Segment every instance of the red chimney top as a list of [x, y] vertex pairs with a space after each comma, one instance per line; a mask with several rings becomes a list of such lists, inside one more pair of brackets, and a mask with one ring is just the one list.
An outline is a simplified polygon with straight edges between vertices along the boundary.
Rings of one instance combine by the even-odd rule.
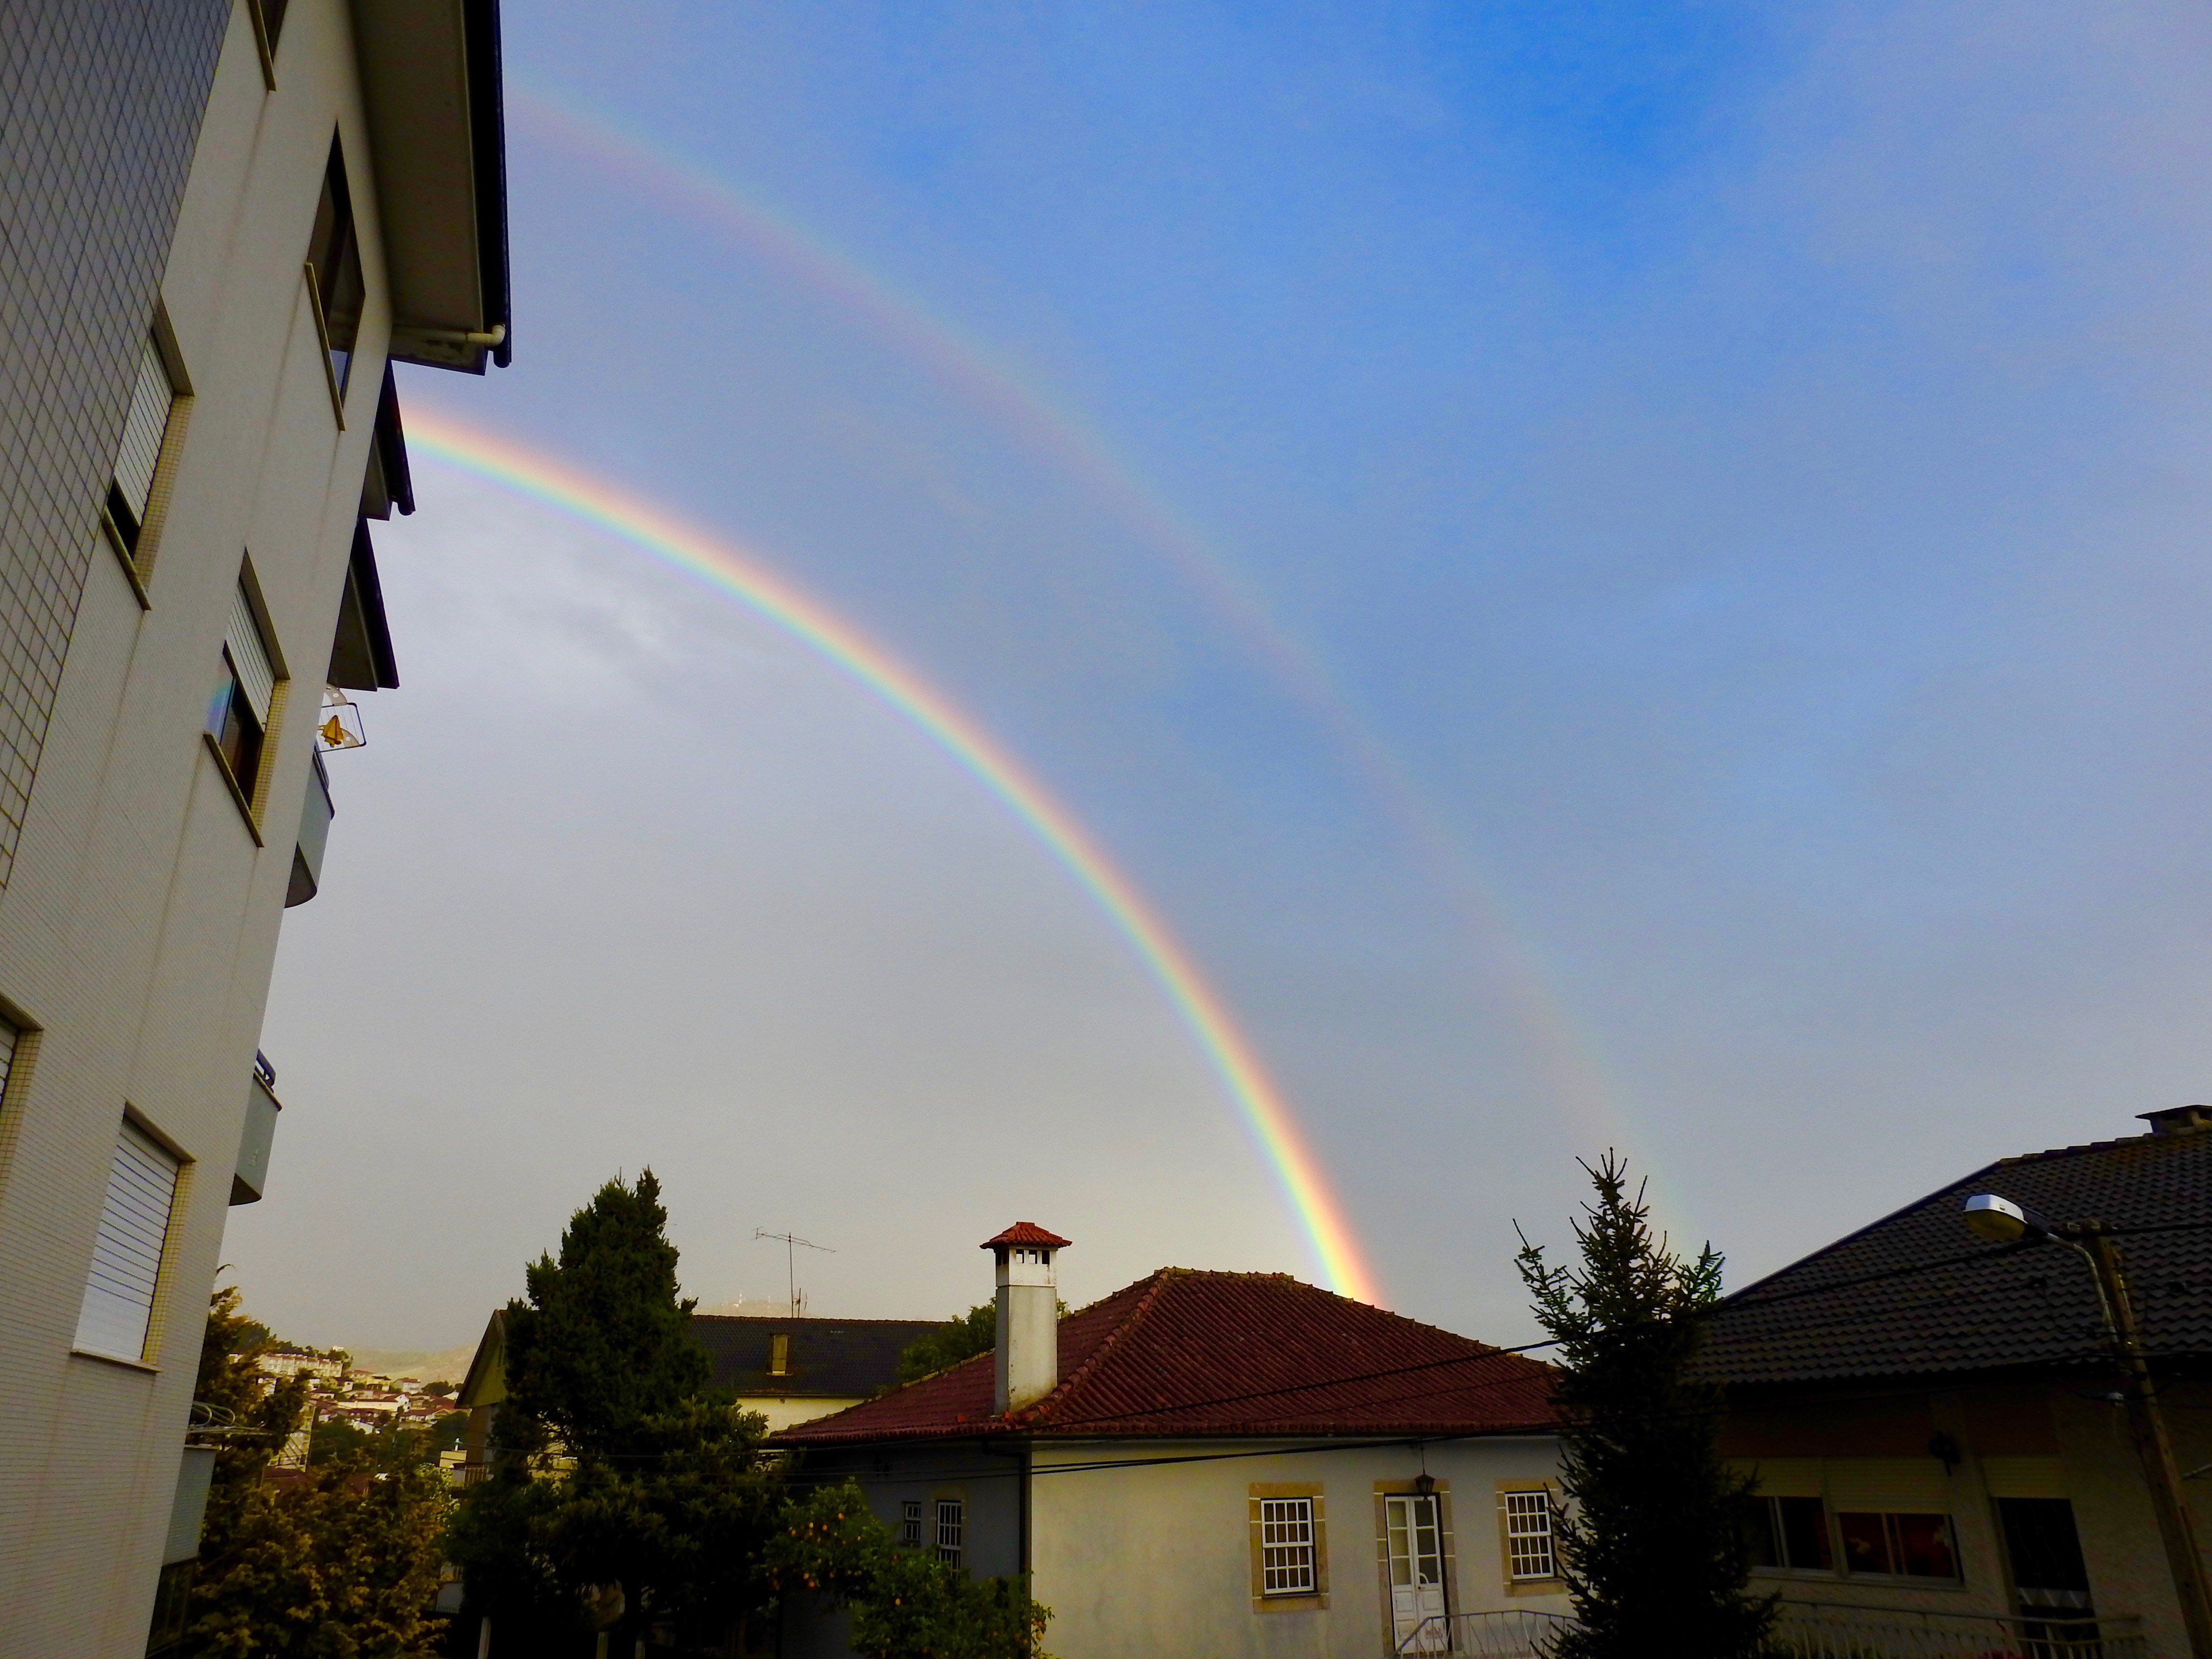
[[1024, 1221], [1015, 1224], [984, 1243], [979, 1248], [992, 1249], [1018, 1245], [1066, 1247], [1072, 1243], [1071, 1240], [1055, 1235], [1030, 1222]]

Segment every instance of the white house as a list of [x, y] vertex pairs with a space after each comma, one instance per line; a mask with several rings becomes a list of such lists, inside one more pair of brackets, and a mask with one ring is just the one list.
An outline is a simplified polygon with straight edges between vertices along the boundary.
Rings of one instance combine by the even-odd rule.
[[[1047, 1645], [1064, 1659], [1191, 1654], [1371, 1656], [1462, 1645], [1485, 1625], [1522, 1627], [1567, 1610], [1550, 1537], [1558, 1457], [1549, 1367], [1281, 1276], [1163, 1269], [1066, 1317], [1056, 1320], [1056, 1255], [1069, 1242], [1025, 1222], [987, 1242], [998, 1264], [997, 1350], [847, 1411], [780, 1431], [774, 1443], [805, 1453], [801, 1480], [858, 1480], [874, 1513], [902, 1539], [983, 1576], [1030, 1574], [1034, 1595], [1054, 1610]], [[843, 1614], [823, 1604], [787, 1605], [781, 1652], [790, 1659], [845, 1653]]]

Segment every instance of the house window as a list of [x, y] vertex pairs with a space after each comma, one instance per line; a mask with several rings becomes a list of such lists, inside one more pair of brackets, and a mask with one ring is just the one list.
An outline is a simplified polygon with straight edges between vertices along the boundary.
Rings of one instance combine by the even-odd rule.
[[958, 1498], [940, 1498], [936, 1501], [936, 1545], [939, 1559], [957, 1568], [963, 1562], [964, 1504]]
[[922, 1541], [924, 1521], [924, 1505], [921, 1500], [910, 1499], [903, 1502], [902, 1507], [901, 1543], [919, 1547]]
[[126, 1119], [119, 1127], [74, 1346], [82, 1352], [134, 1361], [143, 1358], [179, 1175], [179, 1160]]
[[1313, 1499], [1308, 1497], [1261, 1499], [1261, 1592], [1263, 1595], [1309, 1595], [1318, 1590]]
[[1801, 1497], [1756, 1497], [1747, 1501], [1747, 1526], [1752, 1565], [1757, 1567], [1815, 1571], [1832, 1571], [1832, 1558], [1826, 1511], [1820, 1498]]
[[242, 582], [234, 588], [220, 658], [216, 684], [208, 708], [205, 730], [242, 796], [251, 804], [254, 797], [274, 692], [275, 674], [265, 641]]
[[277, 46], [289, 0], [251, 0], [261, 27], [262, 35], [269, 52], [273, 56]]
[[107, 517], [125, 554], [136, 556], [150, 502], [156, 469], [175, 398], [174, 386], [158, 348], [150, 337], [143, 340], [131, 402], [106, 501]]
[[1948, 1516], [1942, 1514], [1843, 1511], [1837, 1517], [1845, 1568], [1850, 1573], [1957, 1580], [1960, 1575]]
[[1503, 1492], [1508, 1578], [1516, 1582], [1555, 1578], [1558, 1575], [1553, 1544], [1551, 1498], [1547, 1489]]
[[770, 1376], [781, 1377], [790, 1375], [790, 1335], [783, 1332], [771, 1334], [769, 1371]]
[[362, 317], [365, 290], [349, 186], [340, 143], [334, 134], [308, 252], [307, 265], [327, 350], [332, 388], [342, 404]]

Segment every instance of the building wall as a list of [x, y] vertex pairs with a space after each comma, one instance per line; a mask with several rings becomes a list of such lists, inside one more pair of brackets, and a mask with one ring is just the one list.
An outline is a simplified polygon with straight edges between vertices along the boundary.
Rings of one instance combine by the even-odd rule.
[[863, 1402], [863, 1396], [838, 1397], [794, 1395], [740, 1395], [735, 1402], [741, 1409], [762, 1414], [770, 1432], [824, 1417]]
[[[1768, 1490], [1832, 1497], [1844, 1483], [1868, 1484], [1868, 1471], [1938, 1492], [1956, 1536], [1962, 1577], [1954, 1583], [1856, 1577], [1838, 1571], [1761, 1571], [1753, 1584], [1793, 1600], [2003, 1617], [2014, 1612], [1996, 1517], [1997, 1496], [2065, 1496], [2072, 1503], [2096, 1609], [2103, 1616], [2141, 1616], [2154, 1654], [2187, 1649], [2154, 1512], [2122, 1406], [2101, 1397], [2112, 1382], [2086, 1376], [2056, 1384], [2032, 1383], [1824, 1397], [1735, 1411], [1723, 1437], [1723, 1451], [1767, 1477]], [[2212, 1389], [2175, 1383], [2164, 1396], [2183, 1469], [2212, 1462]], [[2212, 1493], [2201, 1480], [2189, 1483], [2201, 1539], [2212, 1539]], [[1960, 1455], [1948, 1474], [1929, 1449], [1937, 1433], [1949, 1434]]]
[[[269, 90], [244, 6], [227, 4], [204, 117], [176, 88], [210, 52], [183, 21], [210, 14], [204, 3], [34, 7], [58, 15], [119, 19], [105, 69], [73, 58], [48, 74], [117, 76], [125, 91], [80, 101], [63, 78], [41, 119], [100, 131], [119, 179], [130, 156], [152, 155], [149, 177], [112, 194], [112, 212], [150, 212], [177, 184], [176, 145], [198, 133], [171, 239], [134, 228], [131, 265], [81, 257], [68, 274], [82, 293], [32, 296], [53, 349], [40, 386], [4, 388], [9, 417], [43, 431], [68, 418], [77, 451], [38, 458], [52, 536], [80, 565], [82, 586], [0, 910], [0, 999], [35, 1030], [0, 1100], [0, 1413], [11, 1425], [0, 1454], [0, 1654], [142, 1654], [273, 954], [388, 334], [376, 212], [343, 0], [292, 0]], [[71, 1346], [118, 1126], [127, 1104], [185, 1156], [144, 1365], [77, 1356]], [[94, 529], [130, 375], [155, 313], [154, 274], [193, 398], [142, 605], [122, 562]], [[233, 589], [250, 556], [290, 691], [274, 710], [256, 823], [250, 825], [200, 735]], [[368, 295], [343, 430], [332, 406], [301, 270], [334, 124], [344, 137]], [[20, 581], [0, 596], [10, 635], [42, 625]], [[11, 6], [3, 44], [11, 74], [27, 51]]]
[[[1062, 1659], [1152, 1659], [1160, 1655], [1227, 1656], [1322, 1655], [1371, 1659], [1393, 1645], [1378, 1492], [1407, 1491], [1424, 1468], [1424, 1454], [1401, 1446], [1312, 1452], [1237, 1443], [1050, 1443], [1034, 1449], [1028, 1521], [1034, 1595], [1054, 1610], [1045, 1645]], [[1425, 1462], [1444, 1500], [1446, 1572], [1453, 1613], [1518, 1609], [1564, 1613], [1567, 1598], [1558, 1584], [1514, 1587], [1507, 1574], [1498, 1516], [1500, 1482], [1522, 1486], [1556, 1480], [1557, 1442], [1536, 1437], [1431, 1444]], [[1023, 1519], [1016, 1459], [968, 1443], [810, 1455], [807, 1471], [833, 1479], [854, 1474], [878, 1520], [896, 1529], [903, 1500], [958, 1494], [969, 1504], [971, 1570], [980, 1575], [1013, 1574], [1021, 1565]], [[1255, 1485], [1313, 1489], [1320, 1498], [1326, 1595], [1254, 1605], [1249, 1513]], [[842, 1620], [821, 1608], [800, 1608], [786, 1622], [784, 1653], [791, 1659], [826, 1659], [846, 1653]], [[1075, 1467], [1138, 1459], [1190, 1459], [1114, 1468]]]

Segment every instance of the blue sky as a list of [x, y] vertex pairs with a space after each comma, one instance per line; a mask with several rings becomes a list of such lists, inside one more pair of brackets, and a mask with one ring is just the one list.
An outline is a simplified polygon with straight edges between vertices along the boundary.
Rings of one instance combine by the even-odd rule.
[[[517, 364], [483, 385], [410, 374], [402, 395], [562, 455], [746, 541], [955, 696], [1073, 805], [1175, 922], [1297, 1102], [1398, 1307], [1500, 1340], [1526, 1330], [1510, 1224], [1561, 1239], [1581, 1157], [1616, 1141], [1652, 1175], [1668, 1223], [1728, 1252], [1739, 1283], [1996, 1156], [2130, 1131], [2133, 1115], [2206, 1091], [2205, 752], [2205, 21], [2183, 6], [772, 6], [547, 7], [508, 1], [507, 52], [517, 88], [636, 129], [848, 255], [1092, 431], [1327, 672], [1335, 735], [1174, 558], [1046, 447], [919, 359], [904, 339], [517, 113], [512, 150]], [[1019, 1214], [1073, 1234], [1079, 1300], [1161, 1263], [1313, 1271], [1255, 1154], [1126, 951], [1004, 814], [896, 721], [791, 645], [583, 532], [425, 464], [422, 514], [381, 535], [405, 686], [372, 702], [372, 749], [342, 757], [330, 889], [289, 920], [266, 1046], [286, 1078], [292, 1190], [233, 1224], [240, 1275], [296, 1335], [381, 1346], [463, 1340], [599, 1177], [650, 1161], [666, 1172], [694, 1289], [711, 1300], [781, 1294], [759, 1224], [840, 1243], [814, 1270], [822, 1311], [934, 1315], [983, 1294], [973, 1243]], [[1343, 722], [1386, 750], [1446, 845], [1425, 843], [1343, 752]]]

